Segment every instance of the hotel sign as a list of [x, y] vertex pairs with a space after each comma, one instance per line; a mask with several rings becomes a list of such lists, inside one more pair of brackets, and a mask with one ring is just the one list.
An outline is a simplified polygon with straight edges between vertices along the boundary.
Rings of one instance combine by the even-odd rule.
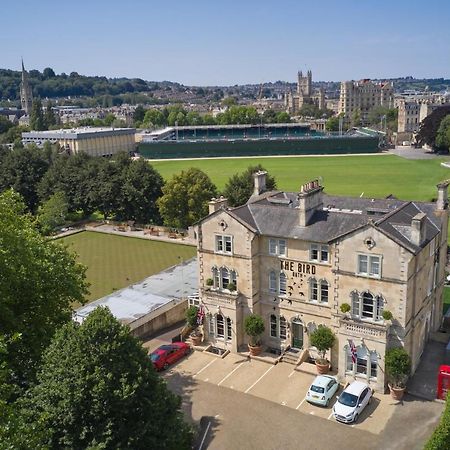
[[285, 260], [281, 260], [281, 270], [288, 271], [292, 272], [292, 278], [301, 278], [305, 275], [316, 275], [316, 266], [312, 264], [300, 262]]

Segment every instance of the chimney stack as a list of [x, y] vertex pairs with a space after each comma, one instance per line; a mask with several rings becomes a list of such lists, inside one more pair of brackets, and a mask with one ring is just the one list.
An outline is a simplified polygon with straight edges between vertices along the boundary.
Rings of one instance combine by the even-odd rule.
[[319, 210], [323, 208], [322, 192], [324, 188], [320, 184], [319, 180], [313, 180], [301, 186], [300, 192], [297, 197], [299, 203], [297, 207], [299, 214], [299, 226], [305, 226], [309, 225], [312, 217], [316, 210]]
[[208, 202], [209, 210], [209, 214], [211, 214], [218, 210], [222, 208], [226, 208], [228, 205], [228, 200], [222, 196], [219, 197], [221, 198], [215, 199], [217, 198], [213, 198]]
[[437, 199], [436, 208], [438, 210], [446, 210], [448, 206], [448, 187], [450, 183], [450, 180], [445, 180], [437, 185], [438, 191], [438, 195]]
[[267, 172], [265, 171], [259, 171], [253, 174], [254, 184], [254, 188], [253, 195], [259, 195], [263, 193], [266, 189], [266, 178]]
[[425, 240], [426, 236], [425, 228], [426, 214], [422, 212], [423, 213], [419, 213], [412, 218], [411, 227], [411, 242], [417, 246], [421, 246]]

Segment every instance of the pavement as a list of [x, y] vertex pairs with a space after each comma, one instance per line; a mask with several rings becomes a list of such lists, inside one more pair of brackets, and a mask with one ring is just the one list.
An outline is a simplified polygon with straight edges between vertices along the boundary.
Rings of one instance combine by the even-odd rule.
[[[187, 419], [201, 428], [196, 450], [204, 438], [202, 449], [299, 449], [322, 449], [330, 447], [334, 449], [352, 449], [356, 442], [358, 449], [420, 449], [438, 423], [443, 409], [443, 404], [410, 394], [406, 395], [401, 403], [396, 402], [388, 395], [375, 393], [371, 403], [362, 413], [356, 424], [348, 425], [337, 423], [332, 416], [332, 405], [326, 408], [308, 404], [305, 400], [306, 391], [316, 374], [313, 367], [311, 372], [295, 370], [295, 366], [282, 362], [276, 365], [248, 358], [240, 354], [229, 354], [223, 359], [207, 352], [195, 351], [162, 374], [170, 389], [182, 396], [182, 407]], [[169, 342], [179, 329], [177, 327], [145, 343], [149, 351], [164, 343]], [[430, 378], [430, 373], [419, 368], [417, 378], [419, 383]], [[428, 364], [425, 354], [430, 351], [426, 348], [423, 363]], [[431, 351], [428, 358], [433, 359]]]
[[396, 146], [395, 149], [391, 149], [387, 152], [407, 159], [416, 160], [429, 159], [442, 158], [443, 156], [435, 153], [429, 150], [422, 148], [417, 148], [409, 146]]

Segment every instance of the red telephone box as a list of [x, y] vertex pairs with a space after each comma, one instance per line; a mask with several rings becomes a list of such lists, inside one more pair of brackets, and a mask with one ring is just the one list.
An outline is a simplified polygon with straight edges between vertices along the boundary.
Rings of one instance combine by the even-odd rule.
[[440, 365], [439, 369], [438, 378], [437, 398], [440, 399], [445, 400], [447, 394], [450, 389], [450, 366], [448, 365]]

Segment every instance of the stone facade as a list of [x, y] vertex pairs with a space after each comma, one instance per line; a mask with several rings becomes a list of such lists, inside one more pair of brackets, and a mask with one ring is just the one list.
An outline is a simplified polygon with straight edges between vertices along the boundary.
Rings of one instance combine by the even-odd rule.
[[359, 81], [345, 81], [341, 83], [339, 106], [338, 114], [343, 114], [347, 120], [351, 120], [355, 114], [359, 114], [362, 124], [366, 123], [370, 111], [377, 106], [383, 106], [387, 108], [393, 108], [394, 103], [393, 88], [393, 84], [389, 82], [376, 83], [368, 79], [364, 79]]
[[110, 156], [122, 151], [130, 153], [135, 150], [135, 128], [76, 128], [74, 129], [67, 129], [43, 131], [22, 132], [22, 141], [24, 145], [33, 143], [41, 147], [44, 142], [57, 143], [61, 148], [69, 154], [74, 154], [82, 152], [86, 153], [92, 156]]
[[304, 104], [311, 104], [316, 106], [321, 109], [325, 109], [325, 94], [323, 88], [313, 93], [312, 84], [312, 71], [308, 70], [305, 77], [302, 72], [298, 72], [297, 85], [296, 93], [288, 92], [285, 96], [285, 106], [288, 112], [293, 115], [298, 114]]
[[22, 61], [22, 76], [20, 86], [20, 92], [21, 106], [27, 115], [31, 115], [32, 104], [33, 102], [32, 89], [28, 79], [28, 72], [24, 69], [23, 59]]
[[[197, 226], [200, 299], [205, 308], [204, 334], [208, 342], [234, 352], [245, 351], [248, 339], [244, 332], [244, 318], [252, 312], [261, 315], [266, 326], [262, 342], [267, 349], [280, 353], [289, 348], [306, 349], [314, 358], [316, 351], [309, 344], [310, 333], [320, 324], [330, 327], [338, 337], [328, 357], [341, 379], [365, 378], [377, 391], [385, 391], [384, 358], [387, 348], [401, 345], [411, 354], [415, 371], [430, 332], [438, 329], [442, 319], [442, 296], [447, 245], [447, 182], [439, 184], [438, 203], [405, 202], [394, 199], [371, 199], [329, 196], [323, 193], [323, 188], [317, 180], [303, 185], [299, 193], [265, 192], [264, 172], [255, 177], [255, 192], [245, 206], [229, 209], [224, 198], [210, 202], [210, 215], [200, 222]], [[350, 343], [358, 350], [356, 364], [351, 359]], [[382, 314], [386, 309], [392, 313], [393, 320], [384, 320]], [[341, 307], [346, 302], [350, 307], [350, 313], [341, 313]]]

